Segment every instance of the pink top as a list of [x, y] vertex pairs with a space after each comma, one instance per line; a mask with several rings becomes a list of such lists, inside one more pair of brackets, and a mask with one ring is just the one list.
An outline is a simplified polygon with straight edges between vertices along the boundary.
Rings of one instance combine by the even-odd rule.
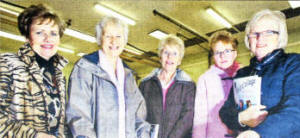
[[[226, 133], [227, 135], [229, 131], [225, 124], [223, 124], [219, 116], [219, 111], [228, 97], [230, 90], [232, 86], [232, 80], [228, 79], [222, 80], [222, 78], [226, 78], [231, 77], [225, 71], [219, 68], [214, 65], [212, 65], [209, 70], [199, 77], [197, 84], [197, 89], [195, 99], [195, 109], [193, 127], [193, 138], [223, 138]], [[239, 67], [238, 63], [234, 63], [229, 74], [234, 76]]]
[[166, 96], [169, 88], [173, 85], [175, 81], [173, 80], [175, 79], [171, 80], [167, 85], [164, 86], [161, 82], [162, 86], [162, 87], [163, 101], [163, 109], [165, 109]]

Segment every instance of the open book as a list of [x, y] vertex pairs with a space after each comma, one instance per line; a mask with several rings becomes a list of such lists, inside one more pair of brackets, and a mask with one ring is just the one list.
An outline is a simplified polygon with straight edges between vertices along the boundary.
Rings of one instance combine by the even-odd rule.
[[243, 110], [247, 108], [251, 105], [260, 105], [261, 103], [261, 77], [260, 77], [256, 75], [254, 76], [252, 76], [234, 79], [233, 82], [234, 98], [239, 108], [239, 110]]

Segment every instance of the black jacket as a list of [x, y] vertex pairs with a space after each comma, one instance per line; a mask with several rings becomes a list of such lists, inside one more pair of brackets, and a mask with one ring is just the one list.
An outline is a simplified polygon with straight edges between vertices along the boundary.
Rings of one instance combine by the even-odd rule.
[[157, 77], [157, 73], [160, 71], [157, 69], [142, 81], [139, 87], [146, 101], [147, 111], [147, 118], [146, 120], [150, 123], [155, 124], [159, 124], [160, 129], [159, 132], [159, 138], [187, 138], [191, 137], [191, 133], [193, 124], [194, 106], [194, 97], [196, 88], [195, 84], [186, 73], [178, 69], [177, 70], [174, 83], [169, 89], [166, 97], [165, 110], [163, 110], [163, 105], [162, 88], [159, 80]]

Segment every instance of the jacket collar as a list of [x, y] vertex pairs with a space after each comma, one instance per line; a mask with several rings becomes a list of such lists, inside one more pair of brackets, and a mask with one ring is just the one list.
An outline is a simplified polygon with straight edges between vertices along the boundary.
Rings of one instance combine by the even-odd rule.
[[[176, 75], [174, 79], [176, 81], [192, 81], [192, 80], [189, 75], [180, 69], [176, 69]], [[157, 78], [157, 76], [161, 69], [159, 68], [157, 68], [153, 70], [148, 76], [143, 79], [143, 81], [145, 81], [151, 79]]]
[[[84, 58], [93, 64], [98, 65], [99, 63], [99, 59], [100, 55], [99, 57], [99, 51], [96, 51], [92, 53], [84, 56], [83, 58]], [[124, 67], [131, 70], [128, 65], [123, 62]]]
[[[83, 56], [83, 61], [79, 61], [78, 65], [83, 67], [84, 68], [88, 70], [94, 74], [100, 77], [105, 79], [110, 80], [109, 74], [105, 72], [103, 68], [100, 67], [99, 60], [99, 51], [96, 51], [92, 53], [87, 55]], [[125, 73], [125, 80], [127, 76], [128, 75], [132, 74], [132, 70], [123, 62], [124, 69]], [[88, 62], [85, 62], [86, 61]]]
[[[35, 55], [36, 53], [34, 52], [29, 44], [30, 43], [27, 43], [22, 46], [21, 47], [18, 52], [18, 56], [22, 58], [20, 59], [27, 64], [29, 66], [37, 66], [36, 58]], [[55, 67], [60, 70], [61, 70], [65, 67], [64, 66], [68, 64], [68, 60], [61, 56], [57, 54], [53, 56], [54, 64], [53, 62], [54, 66]]]
[[250, 66], [254, 68], [255, 68], [255, 70], [259, 71], [263, 69], [266, 65], [273, 63], [273, 61], [275, 61], [279, 58], [284, 54], [284, 50], [282, 49], [277, 49], [275, 50], [263, 58], [262, 61], [259, 62], [256, 57], [253, 57], [250, 61]]

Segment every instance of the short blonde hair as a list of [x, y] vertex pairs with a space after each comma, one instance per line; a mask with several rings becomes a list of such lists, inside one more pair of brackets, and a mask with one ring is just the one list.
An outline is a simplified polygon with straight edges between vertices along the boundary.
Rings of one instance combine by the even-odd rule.
[[182, 60], [184, 56], [184, 52], [185, 48], [183, 40], [173, 34], [170, 34], [160, 41], [158, 49], [158, 53], [159, 57], [161, 57], [161, 53], [166, 46], [170, 46], [175, 47], [178, 49], [181, 60]]
[[215, 50], [216, 43], [220, 42], [220, 41], [227, 44], [231, 44], [233, 49], [236, 50], [237, 50], [238, 44], [238, 42], [236, 38], [235, 37], [234, 38], [232, 34], [226, 31], [218, 31], [214, 33], [213, 34], [210, 38], [209, 43], [211, 52], [213, 52], [214, 48]]
[[284, 14], [282, 12], [278, 11], [272, 11], [268, 9], [266, 9], [261, 11], [260, 11], [256, 13], [248, 23], [245, 30], [246, 35], [245, 36], [245, 44], [248, 49], [250, 49], [249, 39], [248, 36], [253, 26], [261, 19], [265, 17], [268, 17], [276, 21], [278, 21], [277, 22], [279, 26], [279, 43], [278, 48], [282, 48], [286, 47], [288, 39], [287, 29], [286, 22], [286, 18]]

